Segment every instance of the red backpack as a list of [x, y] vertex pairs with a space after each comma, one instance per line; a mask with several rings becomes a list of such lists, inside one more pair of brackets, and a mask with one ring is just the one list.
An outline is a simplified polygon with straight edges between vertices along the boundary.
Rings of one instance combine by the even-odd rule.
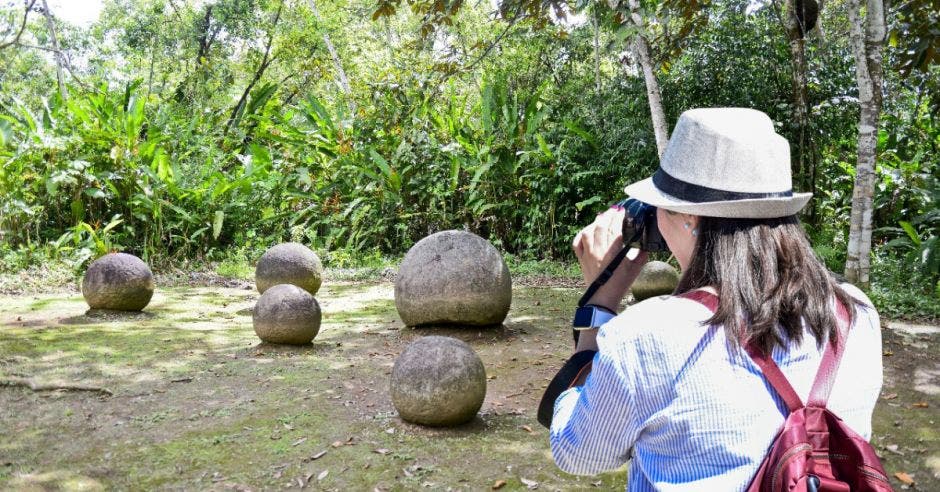
[[[837, 317], [846, 328], [835, 348], [831, 343], [827, 345], [809, 396], [809, 403], [805, 406], [771, 357], [755, 346], [746, 343], [745, 349], [754, 362], [760, 367], [764, 376], [788, 407], [789, 413], [781, 430], [775, 438], [769, 452], [747, 490], [751, 492], [772, 491], [826, 492], [833, 491], [890, 491], [892, 488], [873, 447], [826, 407], [841, 358], [850, 319], [845, 307], [837, 302]], [[706, 291], [697, 290], [681, 295], [704, 305], [714, 312], [718, 305], [718, 297]]]

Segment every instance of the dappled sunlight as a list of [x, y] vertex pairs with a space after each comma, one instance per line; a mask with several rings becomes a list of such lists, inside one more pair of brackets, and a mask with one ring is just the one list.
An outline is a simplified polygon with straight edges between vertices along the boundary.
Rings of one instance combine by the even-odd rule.
[[63, 470], [44, 472], [31, 474], [15, 475], [10, 483], [12, 488], [22, 490], [52, 490], [75, 491], [103, 491], [107, 488], [100, 482], [93, 478], [76, 474], [74, 472]]
[[[512, 308], [504, 324], [486, 327], [439, 326], [406, 328], [396, 314], [391, 283], [325, 286], [318, 295], [324, 310], [321, 331], [311, 344], [296, 346], [261, 343], [252, 330], [250, 311], [257, 297], [254, 291], [221, 288], [208, 295], [205, 288], [167, 289], [162, 298], [166, 303], [139, 315], [86, 316], [82, 304], [59, 300], [28, 316], [32, 326], [17, 326], [17, 311], [0, 311], [0, 375], [23, 375], [44, 383], [57, 382], [96, 385], [113, 391], [113, 396], [84, 391], [33, 392], [24, 388], [0, 388], [0, 418], [12, 438], [0, 444], [0, 453], [11, 457], [6, 479], [28, 475], [52, 488], [67, 478], [45, 474], [47, 470], [70, 469], [77, 477], [90, 476], [116, 488], [173, 488], [209, 489], [241, 483], [263, 484], [262, 488], [282, 488], [284, 478], [329, 470], [332, 477], [349, 468], [343, 483], [400, 483], [395, 475], [405, 468], [448, 483], [481, 484], [459, 472], [468, 466], [511, 472], [541, 483], [544, 489], [578, 489], [596, 485], [623, 487], [623, 471], [587, 478], [570, 477], [555, 469], [548, 450], [547, 433], [534, 419], [543, 388], [571, 350], [569, 315], [579, 293], [571, 289], [517, 287]], [[487, 377], [487, 393], [478, 417], [462, 427], [439, 429], [416, 426], [399, 419], [388, 394], [389, 377], [397, 357], [409, 342], [427, 335], [451, 336], [467, 342], [482, 359]], [[938, 438], [925, 413], [907, 410], [913, 418], [902, 427], [911, 438], [932, 442]], [[903, 379], [921, 385], [936, 384], [936, 368], [920, 363]], [[905, 343], [920, 344], [922, 335], [905, 335]], [[246, 470], [243, 456], [257, 465]]]

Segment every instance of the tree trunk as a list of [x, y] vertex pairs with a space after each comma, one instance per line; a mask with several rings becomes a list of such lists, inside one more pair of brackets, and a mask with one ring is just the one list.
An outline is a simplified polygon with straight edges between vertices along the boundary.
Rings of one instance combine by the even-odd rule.
[[[346, 96], [348, 105], [351, 113], [351, 117], [354, 117], [357, 109], [348, 79], [342, 65], [341, 60], [332, 42], [326, 29], [322, 29], [322, 36], [325, 44], [334, 64], [335, 69], [337, 73], [338, 81]], [[309, 5], [318, 23], [322, 21], [318, 10], [316, 6], [315, 0], [308, 0]]]
[[792, 163], [792, 171], [794, 182], [800, 191], [808, 190], [813, 191], [814, 185], [808, 177], [812, 176], [812, 170], [808, 169], [806, 151], [809, 138], [808, 132], [809, 122], [809, 109], [807, 85], [807, 64], [805, 54], [804, 30], [797, 14], [798, 4], [804, 3], [793, 0], [787, 0], [784, 25], [787, 36], [791, 59], [791, 86], [797, 135], [796, 150]]
[[594, 66], [595, 86], [595, 91], [598, 96], [601, 90], [600, 65], [600, 54], [599, 31], [598, 7], [596, 5], [592, 8], [593, 34]]
[[[850, 41], [856, 61], [856, 72], [859, 90], [860, 119], [859, 123], [858, 156], [853, 194], [845, 275], [848, 281], [866, 290], [870, 287], [870, 260], [873, 206], [877, 136], [882, 100], [882, 51], [886, 34], [884, 0], [849, 0], [848, 5], [848, 14], [850, 29]], [[865, 16], [860, 18], [864, 2]]]
[[56, 61], [56, 69], [58, 88], [60, 96], [63, 101], [67, 100], [67, 95], [63, 73], [63, 69], [64, 59], [57, 40], [53, 17], [46, 0], [42, 0], [44, 14], [46, 19], [47, 25], [54, 51], [54, 57]]
[[669, 137], [667, 124], [663, 108], [660, 88], [654, 72], [653, 62], [649, 43], [644, 34], [644, 21], [639, 12], [639, 0], [630, 0], [629, 5], [631, 12], [631, 19], [639, 31], [636, 35], [634, 45], [636, 54], [643, 71], [647, 91], [647, 95], [659, 157], [661, 158], [665, 150]]

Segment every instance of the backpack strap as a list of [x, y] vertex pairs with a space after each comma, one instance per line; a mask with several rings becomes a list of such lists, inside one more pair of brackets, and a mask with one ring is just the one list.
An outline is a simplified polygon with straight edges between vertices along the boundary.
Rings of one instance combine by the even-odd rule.
[[[804, 407], [802, 401], [771, 357], [761, 349], [748, 342], [744, 344], [744, 349], [755, 363], [761, 370], [765, 378], [783, 400], [791, 413]], [[678, 296], [698, 302], [714, 313], [717, 308], [719, 300], [716, 294], [703, 290], [694, 290]]]
[[841, 360], [850, 327], [850, 320], [848, 311], [845, 305], [836, 301], [836, 313], [837, 321], [836, 340], [831, 340], [826, 345], [825, 351], [808, 398], [808, 406], [825, 407], [832, 389]]

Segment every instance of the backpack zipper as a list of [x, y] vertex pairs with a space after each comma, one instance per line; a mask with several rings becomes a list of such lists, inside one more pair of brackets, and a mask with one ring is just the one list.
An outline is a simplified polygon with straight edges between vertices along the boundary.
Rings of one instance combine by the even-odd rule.
[[812, 449], [812, 446], [806, 443], [802, 443], [788, 450], [781, 458], [772, 476], [771, 490], [776, 490], [777, 481], [779, 477], [779, 473], [789, 460], [803, 452]]

